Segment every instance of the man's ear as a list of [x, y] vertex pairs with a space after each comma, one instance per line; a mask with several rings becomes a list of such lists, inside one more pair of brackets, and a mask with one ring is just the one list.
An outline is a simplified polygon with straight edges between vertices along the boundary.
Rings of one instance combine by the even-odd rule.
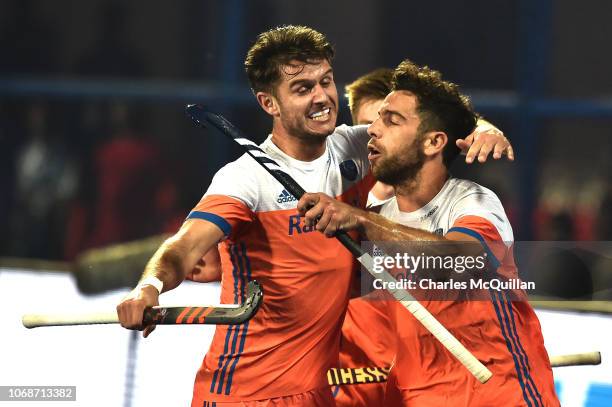
[[433, 156], [437, 154], [441, 154], [444, 148], [448, 142], [448, 137], [446, 133], [437, 131], [426, 133], [423, 142], [423, 151], [426, 156]]
[[262, 108], [265, 112], [272, 116], [279, 116], [279, 111], [278, 102], [276, 98], [272, 94], [265, 92], [256, 92], [256, 98], [258, 102]]

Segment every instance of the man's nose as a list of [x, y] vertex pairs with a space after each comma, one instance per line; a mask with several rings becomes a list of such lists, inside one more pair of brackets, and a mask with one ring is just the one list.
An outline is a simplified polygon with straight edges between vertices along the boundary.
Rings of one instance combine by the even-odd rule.
[[367, 132], [371, 139], [372, 138], [379, 138], [380, 136], [380, 127], [379, 125], [380, 121], [380, 117], [379, 117], [367, 127]]
[[329, 100], [329, 96], [326, 91], [321, 85], [318, 84], [314, 87], [313, 92], [313, 103], [324, 103], [328, 101]]

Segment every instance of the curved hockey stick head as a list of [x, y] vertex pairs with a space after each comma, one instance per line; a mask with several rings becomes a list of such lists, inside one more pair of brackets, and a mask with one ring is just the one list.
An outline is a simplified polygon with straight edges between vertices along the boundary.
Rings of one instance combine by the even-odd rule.
[[237, 325], [248, 321], [256, 314], [263, 300], [263, 292], [260, 284], [255, 280], [247, 283], [244, 301], [240, 304], [227, 306], [211, 307], [206, 308], [196, 307], [190, 307], [187, 312], [181, 309], [174, 312], [160, 310], [155, 307], [146, 311], [143, 322], [146, 324], [204, 324], [227, 325]]
[[205, 317], [205, 323], [211, 324], [230, 325], [235, 325], [244, 323], [251, 319], [257, 312], [263, 300], [263, 291], [260, 284], [256, 280], [249, 282], [246, 288], [246, 294], [244, 302], [235, 308], [217, 308]]
[[216, 128], [225, 135], [236, 140], [240, 139], [241, 144], [251, 145], [256, 147], [256, 144], [242, 135], [241, 131], [225, 118], [221, 115], [206, 109], [201, 105], [195, 104], [188, 104], [185, 109], [188, 116], [198, 125], [204, 128], [208, 128], [210, 126]]
[[206, 127], [207, 123], [204, 117], [205, 110], [203, 106], [198, 104], [188, 104], [185, 109], [188, 116], [199, 126]]

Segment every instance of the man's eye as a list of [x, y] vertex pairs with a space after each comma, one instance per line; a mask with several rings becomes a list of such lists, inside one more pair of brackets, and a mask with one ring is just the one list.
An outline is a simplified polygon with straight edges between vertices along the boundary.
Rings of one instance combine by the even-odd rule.
[[325, 79], [321, 80], [321, 84], [324, 86], [326, 86], [330, 85], [332, 81], [331, 78], [323, 78]]
[[309, 88], [303, 86], [299, 88], [298, 87], [297, 92], [299, 94], [304, 94], [308, 92], [309, 90]]
[[385, 118], [384, 116], [383, 122], [388, 126], [396, 125], [399, 123], [395, 123], [390, 117], [386, 116]]

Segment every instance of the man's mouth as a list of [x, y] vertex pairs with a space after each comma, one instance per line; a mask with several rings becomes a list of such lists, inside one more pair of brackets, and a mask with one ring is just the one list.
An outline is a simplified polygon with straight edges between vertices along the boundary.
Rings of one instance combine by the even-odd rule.
[[378, 158], [381, 154], [379, 150], [372, 145], [370, 144], [369, 143], [367, 147], [368, 149], [368, 159], [371, 160]]
[[331, 108], [327, 106], [327, 108], [321, 110], [310, 114], [308, 116], [310, 119], [323, 122], [328, 120], [330, 117]]

